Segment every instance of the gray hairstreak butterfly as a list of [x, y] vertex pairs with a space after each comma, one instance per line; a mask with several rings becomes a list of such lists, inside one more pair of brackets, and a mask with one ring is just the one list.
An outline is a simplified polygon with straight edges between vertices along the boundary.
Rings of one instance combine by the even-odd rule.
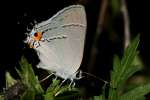
[[84, 7], [81, 5], [72, 5], [70, 6], [65, 8], [60, 11], [52, 17], [49, 19], [38, 24], [36, 24], [29, 34], [26, 41], [29, 45], [37, 51], [40, 61], [37, 67], [40, 68], [50, 71], [56, 75], [64, 79], [64, 80], [68, 79], [72, 80], [78, 78], [76, 75], [79, 71], [78, 70], [82, 61], [84, 48], [84, 44], [86, 32], [86, 16]]

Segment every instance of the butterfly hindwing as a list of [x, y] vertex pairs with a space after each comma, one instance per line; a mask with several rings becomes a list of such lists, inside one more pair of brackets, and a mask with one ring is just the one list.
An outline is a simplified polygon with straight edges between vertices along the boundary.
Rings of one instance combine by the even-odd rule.
[[48, 70], [52, 70], [50, 71], [56, 72], [57, 75], [63, 78], [69, 77], [69, 76], [77, 71], [80, 66], [82, 59], [84, 47], [84, 43], [86, 30], [86, 17], [85, 12], [83, 6], [77, 5], [75, 5], [67, 7], [60, 11], [51, 18], [48, 20], [36, 25], [35, 27], [37, 31], [43, 32], [42, 37], [47, 39], [47, 41], [39, 41], [40, 45], [39, 47], [35, 48], [39, 53], [39, 56], [40, 62], [38, 66], [39, 67]]

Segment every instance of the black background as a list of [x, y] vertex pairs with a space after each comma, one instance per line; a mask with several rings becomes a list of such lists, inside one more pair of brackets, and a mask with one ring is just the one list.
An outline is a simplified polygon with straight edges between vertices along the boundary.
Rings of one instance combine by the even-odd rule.
[[[0, 29], [0, 88], [4, 87], [5, 82], [4, 72], [6, 71], [10, 71], [13, 76], [17, 78], [17, 76], [15, 73], [15, 67], [18, 66], [18, 62], [23, 54], [26, 54], [31, 64], [32, 63], [36, 63], [34, 59], [32, 58], [36, 59], [38, 58], [32, 56], [34, 51], [30, 50], [24, 50], [25, 45], [23, 42], [26, 36], [23, 34], [27, 32], [27, 27], [31, 29], [32, 29], [33, 25], [30, 23], [34, 24], [34, 19], [35, 21], [40, 22], [49, 18], [64, 7], [69, 5], [78, 3], [77, 0], [43, 0], [39, 1], [33, 0], [32, 2], [27, 0], [25, 1], [21, 1], [21, 0], [17, 2], [6, 2], [1, 3], [0, 14], [1, 19], [0, 22], [1, 26]], [[146, 71], [149, 71], [149, 60], [150, 62], [149, 57], [150, 53], [149, 44], [150, 41], [149, 36], [149, 18], [150, 18], [148, 14], [149, 12], [149, 6], [147, 2], [146, 1], [128, 0], [127, 2], [129, 11], [131, 27], [131, 33], [132, 38], [136, 36], [139, 32], [141, 35], [141, 40], [139, 48], [140, 52], [140, 56], [141, 55], [146, 66], [148, 70]], [[117, 43], [113, 43], [113, 42], [109, 40], [109, 35], [106, 28], [106, 30], [103, 30], [98, 42], [98, 48], [99, 52], [96, 58], [95, 66], [93, 66], [93, 69], [92, 73], [104, 79], [109, 79], [109, 73], [110, 69], [112, 66], [112, 59], [114, 54], [118, 54], [121, 55], [122, 51], [122, 42], [123, 34], [120, 34], [120, 40], [117, 41]], [[96, 32], [96, 28], [99, 9], [101, 1], [97, 0], [87, 0], [85, 4], [84, 2], [81, 4], [84, 4], [86, 8], [87, 16], [87, 24], [88, 22], [87, 31], [86, 42], [84, 56], [81, 68], [86, 71], [87, 71], [89, 66], [88, 66], [90, 55], [90, 51], [92, 46], [94, 34]], [[120, 24], [122, 20], [118, 19], [114, 21], [116, 23], [114, 27], [119, 31], [123, 28]]]

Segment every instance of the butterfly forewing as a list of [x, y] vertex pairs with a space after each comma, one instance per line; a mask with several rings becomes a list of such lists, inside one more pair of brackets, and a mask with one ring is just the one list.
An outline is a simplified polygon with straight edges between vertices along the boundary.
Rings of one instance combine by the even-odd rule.
[[65, 8], [48, 20], [41, 23], [36, 26], [36, 29], [41, 32], [43, 32], [43, 38], [49, 39], [49, 41], [40, 41], [40, 46], [37, 48], [35, 49], [39, 52], [39, 56], [40, 62], [38, 66], [39, 67], [48, 70], [56, 72], [57, 75], [63, 78], [68, 78], [68, 77], [76, 72], [80, 66], [82, 59], [83, 54], [85, 37], [86, 29], [86, 18], [85, 11], [83, 7], [83, 6], [78, 5], [74, 5]]
[[86, 25], [86, 23], [85, 18], [86, 20], [85, 16], [86, 18], [85, 13], [85, 11], [83, 7], [84, 6], [78, 5], [74, 5], [67, 7], [60, 11], [48, 20], [41, 23], [36, 26], [37, 30], [40, 31], [44, 31], [48, 29], [51, 30], [65, 25], [72, 24], [77, 24], [75, 25], [79, 24], [87, 26]]

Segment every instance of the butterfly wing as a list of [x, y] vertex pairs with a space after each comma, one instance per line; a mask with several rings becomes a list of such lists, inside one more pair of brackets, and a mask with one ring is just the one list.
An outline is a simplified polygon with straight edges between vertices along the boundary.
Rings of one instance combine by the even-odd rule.
[[41, 46], [35, 49], [39, 52], [39, 58], [41, 61], [38, 66], [39, 67], [44, 69], [49, 70], [56, 72], [56, 74], [63, 78], [68, 77], [77, 71], [80, 66], [82, 60], [84, 47], [84, 43], [86, 30], [86, 17], [84, 8], [80, 5], [74, 5], [65, 8], [59, 12], [51, 18], [50, 19], [39, 24], [36, 27], [37, 30], [43, 32], [43, 37], [46, 38], [53, 39], [48, 42], [46, 41], [44, 42], [40, 41]]

